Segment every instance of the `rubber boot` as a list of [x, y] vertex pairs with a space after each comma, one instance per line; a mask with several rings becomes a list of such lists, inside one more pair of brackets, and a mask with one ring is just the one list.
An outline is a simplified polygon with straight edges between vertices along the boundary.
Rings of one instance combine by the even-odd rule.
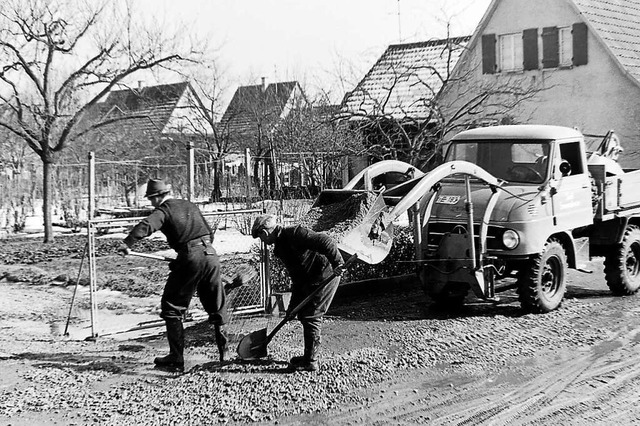
[[170, 319], [165, 319], [168, 343], [169, 343], [169, 354], [163, 357], [155, 357], [154, 362], [156, 368], [168, 371], [184, 371], [184, 329], [181, 319], [177, 318], [168, 318]]
[[294, 371], [317, 371], [319, 367], [317, 359], [321, 341], [320, 330], [306, 324], [303, 324], [304, 348], [304, 355], [301, 357], [293, 357], [290, 361], [289, 368]]
[[214, 332], [219, 355], [220, 364], [223, 364], [228, 356], [228, 351], [227, 344], [228, 340], [225, 332], [222, 325], [214, 324]]

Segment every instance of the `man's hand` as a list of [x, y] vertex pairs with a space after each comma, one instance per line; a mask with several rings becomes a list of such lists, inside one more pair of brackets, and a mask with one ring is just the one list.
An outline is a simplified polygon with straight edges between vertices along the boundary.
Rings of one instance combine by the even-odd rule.
[[120, 255], [124, 257], [125, 256], [129, 254], [130, 254], [130, 249], [126, 244], [122, 243], [117, 250]]
[[333, 272], [337, 277], [341, 277], [344, 273], [345, 272], [344, 265], [342, 264], [334, 268]]

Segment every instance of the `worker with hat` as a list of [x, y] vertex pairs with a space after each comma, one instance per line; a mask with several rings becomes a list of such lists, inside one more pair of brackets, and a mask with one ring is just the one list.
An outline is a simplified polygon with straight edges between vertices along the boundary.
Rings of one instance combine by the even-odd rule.
[[163, 180], [149, 179], [145, 196], [155, 208], [150, 215], [140, 221], [129, 233], [118, 250], [123, 254], [128, 254], [131, 247], [139, 240], [150, 235], [159, 230], [166, 236], [169, 246], [177, 252], [177, 257], [169, 263], [170, 272], [165, 285], [161, 299], [161, 317], [165, 320], [169, 350], [169, 355], [155, 358], [154, 362], [157, 368], [172, 371], [184, 371], [184, 331], [182, 319], [196, 290], [203, 307], [209, 315], [209, 321], [213, 326], [220, 362], [224, 362], [227, 349], [227, 339], [223, 327], [228, 321], [225, 290], [222, 283], [219, 258], [212, 244], [212, 230], [197, 205], [187, 200], [173, 198], [169, 186]]
[[323, 318], [333, 299], [343, 272], [343, 258], [336, 244], [328, 235], [311, 230], [301, 225], [289, 226], [278, 225], [275, 215], [259, 215], [255, 220], [251, 230], [253, 238], [258, 238], [267, 245], [274, 245], [273, 254], [282, 261], [289, 274], [292, 284], [292, 292], [289, 309], [297, 306], [316, 289], [318, 284], [335, 272], [336, 276], [301, 309], [297, 316], [303, 327], [304, 355], [291, 358], [289, 368], [294, 371], [316, 371], [318, 367], [318, 353], [321, 342], [321, 329]]

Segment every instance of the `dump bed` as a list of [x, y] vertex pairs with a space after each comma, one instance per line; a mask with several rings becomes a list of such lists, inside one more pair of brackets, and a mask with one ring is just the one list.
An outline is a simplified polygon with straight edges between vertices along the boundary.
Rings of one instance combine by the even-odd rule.
[[627, 216], [640, 213], [640, 170], [627, 169], [623, 174], [611, 175], [607, 176], [605, 172], [605, 166], [601, 164], [588, 165], [590, 173], [594, 180], [595, 187], [594, 192], [594, 197], [597, 197], [597, 204], [595, 210], [595, 218], [598, 220], [609, 220], [616, 216]]

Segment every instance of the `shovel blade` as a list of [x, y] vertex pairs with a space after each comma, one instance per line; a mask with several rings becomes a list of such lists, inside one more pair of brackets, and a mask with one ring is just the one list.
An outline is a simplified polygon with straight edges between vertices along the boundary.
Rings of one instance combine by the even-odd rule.
[[376, 233], [371, 230], [378, 225], [381, 221], [383, 213], [387, 212], [388, 208], [382, 195], [378, 195], [360, 224], [342, 237], [338, 244], [339, 249], [351, 255], [357, 254], [359, 259], [370, 264], [377, 264], [384, 260], [390, 252], [393, 241], [394, 232], [393, 225], [389, 224], [385, 229], [379, 228]]
[[266, 357], [267, 355], [267, 329], [266, 328], [249, 333], [243, 337], [239, 343], [237, 349], [238, 356], [244, 360], [253, 360]]

